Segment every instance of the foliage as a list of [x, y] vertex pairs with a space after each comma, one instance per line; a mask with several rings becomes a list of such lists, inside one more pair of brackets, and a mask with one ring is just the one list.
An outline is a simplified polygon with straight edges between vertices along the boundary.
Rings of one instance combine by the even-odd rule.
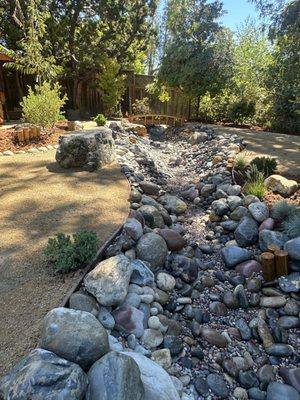
[[94, 119], [94, 120], [97, 124], [97, 126], [103, 126], [105, 125], [107, 121], [104, 115], [100, 113], [100, 114], [97, 115]]
[[106, 59], [103, 65], [101, 74], [99, 74], [97, 85], [101, 92], [101, 97], [103, 102], [105, 113], [109, 115], [114, 113], [117, 106], [120, 101], [125, 89], [124, 84], [124, 76], [120, 74], [120, 66], [116, 60]]
[[235, 167], [239, 169], [245, 169], [250, 163], [249, 158], [250, 156], [248, 152], [247, 151], [243, 151], [243, 152], [238, 153], [235, 158], [234, 163]]
[[263, 173], [264, 177], [267, 177], [273, 174], [275, 171], [277, 167], [277, 163], [276, 159], [269, 157], [255, 157], [251, 162], [252, 165], [256, 165], [257, 169], [262, 173]]
[[150, 114], [151, 110], [150, 111], [149, 99], [146, 97], [142, 98], [144, 99], [137, 99], [133, 105], [132, 103], [132, 110], [133, 114], [137, 115], [142, 114]]
[[293, 215], [292, 215], [284, 221], [283, 222], [283, 228], [284, 230], [290, 238], [300, 237], [300, 212], [298, 211], [299, 212]]
[[246, 179], [247, 181], [243, 189], [243, 190], [246, 195], [250, 195], [250, 194], [255, 196], [262, 200], [267, 191], [267, 189], [264, 183], [264, 175], [257, 169], [256, 165], [250, 164], [250, 167], [248, 171], [246, 171]]
[[53, 265], [55, 272], [67, 273], [74, 270], [84, 267], [96, 255], [97, 247], [97, 237], [95, 233], [91, 231], [86, 231], [82, 230], [73, 235], [73, 239], [68, 235], [61, 233], [56, 234], [54, 238], [49, 238], [47, 246], [45, 250], [45, 254], [49, 260]]
[[60, 118], [61, 114], [61, 110], [67, 99], [65, 94], [61, 99], [60, 94], [60, 86], [57, 84], [51, 87], [50, 83], [45, 82], [40, 85], [36, 85], [34, 91], [31, 87], [27, 96], [23, 98], [21, 103], [22, 111], [22, 118], [27, 122], [40, 126], [44, 129], [53, 129], [54, 125]]
[[293, 204], [284, 200], [278, 202], [273, 205], [271, 212], [271, 216], [277, 221], [283, 221], [287, 219], [291, 216], [295, 214], [297, 210], [297, 207]]

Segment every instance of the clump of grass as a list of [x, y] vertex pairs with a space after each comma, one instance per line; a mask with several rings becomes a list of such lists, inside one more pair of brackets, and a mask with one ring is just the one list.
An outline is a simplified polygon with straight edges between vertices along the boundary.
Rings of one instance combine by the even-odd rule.
[[292, 215], [282, 223], [283, 229], [286, 234], [291, 238], [300, 237], [300, 213], [299, 210], [296, 214]]
[[250, 165], [249, 169], [246, 173], [246, 179], [247, 181], [245, 185], [243, 190], [246, 195], [253, 195], [257, 197], [261, 200], [263, 199], [267, 191], [267, 189], [264, 183], [264, 177], [263, 173], [259, 172], [256, 166], [257, 165]]
[[244, 151], [237, 154], [234, 161], [234, 164], [237, 169], [244, 169], [249, 166], [251, 157], [250, 152]]
[[271, 216], [277, 221], [283, 221], [290, 217], [297, 212], [297, 207], [293, 204], [284, 200], [278, 202], [273, 205], [271, 212]]

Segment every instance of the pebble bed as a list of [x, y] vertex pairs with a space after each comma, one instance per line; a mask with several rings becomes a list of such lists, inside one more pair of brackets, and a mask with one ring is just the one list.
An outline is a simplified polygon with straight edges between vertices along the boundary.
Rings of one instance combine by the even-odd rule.
[[[98, 399], [197, 400], [237, 399], [300, 400], [299, 335], [299, 311], [300, 237], [290, 240], [274, 228], [275, 222], [270, 216], [268, 207], [253, 196], [243, 196], [240, 186], [234, 184], [227, 168], [228, 160], [245, 147], [239, 137], [231, 135], [215, 136], [214, 130], [198, 125], [166, 130], [162, 127], [151, 128], [147, 137], [139, 137], [123, 129], [121, 123], [110, 123], [115, 137], [117, 159], [131, 186], [130, 202], [131, 210], [122, 232], [106, 251], [106, 259], [96, 266], [85, 278], [82, 288], [70, 297], [70, 309], [55, 309], [46, 315], [39, 350], [29, 355], [25, 362], [32, 368], [35, 362], [62, 364], [62, 359], [67, 363], [64, 368], [64, 386], [70, 396], [65, 398], [94, 400]], [[290, 276], [267, 285], [262, 278], [259, 254], [273, 241], [288, 249], [290, 260]], [[0, 384], [0, 392], [5, 400], [18, 398], [8, 396], [9, 386], [19, 391], [18, 376], [24, 378], [24, 367], [17, 366]], [[40, 367], [44, 382], [53, 387], [53, 393], [59, 390], [49, 374]]]

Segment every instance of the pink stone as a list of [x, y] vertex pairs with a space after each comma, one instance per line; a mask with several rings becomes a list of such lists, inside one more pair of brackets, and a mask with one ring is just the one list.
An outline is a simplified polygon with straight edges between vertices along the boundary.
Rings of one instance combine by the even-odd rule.
[[259, 231], [264, 230], [262, 229], [273, 230], [274, 226], [275, 226], [275, 222], [273, 218], [268, 218], [264, 221], [263, 221], [259, 227]]
[[116, 328], [123, 332], [130, 334], [132, 333], [138, 338], [142, 336], [144, 331], [143, 323], [144, 317], [143, 312], [138, 309], [134, 307], [128, 306], [122, 306], [112, 312], [114, 318], [116, 323]]
[[260, 272], [261, 270], [261, 265], [255, 260], [249, 260], [239, 264], [235, 267], [235, 271], [245, 277], [249, 277], [255, 272]]
[[186, 242], [179, 233], [171, 229], [157, 229], [157, 233], [165, 240], [167, 244], [168, 250], [173, 251], [180, 251], [186, 244]]

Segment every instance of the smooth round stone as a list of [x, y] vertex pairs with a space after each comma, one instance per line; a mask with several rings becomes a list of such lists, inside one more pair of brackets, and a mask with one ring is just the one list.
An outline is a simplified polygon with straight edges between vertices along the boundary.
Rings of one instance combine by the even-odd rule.
[[208, 393], [209, 389], [208, 383], [207, 383], [206, 379], [202, 378], [203, 377], [199, 377], [194, 381], [194, 385], [195, 387], [197, 392], [200, 396], [205, 395]]
[[159, 329], [161, 325], [159, 318], [156, 316], [151, 316], [148, 320], [148, 327], [151, 329]]
[[260, 272], [261, 270], [261, 264], [259, 263], [255, 260], [249, 260], [239, 264], [235, 267], [235, 271], [240, 274], [241, 274], [245, 277], [249, 277], [254, 273]]
[[212, 345], [214, 345], [221, 348], [223, 347], [227, 347], [227, 341], [225, 337], [215, 330], [210, 328], [202, 328], [201, 333], [202, 338]]
[[266, 392], [263, 391], [257, 388], [253, 387], [248, 390], [248, 393], [250, 397], [250, 399], [257, 400], [265, 400], [266, 398]]
[[299, 328], [300, 326], [300, 320], [298, 317], [290, 316], [283, 316], [279, 318], [278, 322], [279, 326], [285, 329]]
[[209, 311], [213, 314], [217, 315], [218, 316], [225, 316], [228, 314], [228, 310], [226, 306], [222, 302], [216, 301], [215, 301], [209, 304]]
[[151, 304], [153, 302], [154, 298], [155, 297], [151, 294], [144, 294], [140, 296], [141, 302], [148, 304]]
[[293, 355], [294, 351], [293, 347], [287, 344], [277, 343], [272, 345], [266, 349], [267, 354], [277, 357], [289, 357]]
[[235, 388], [235, 389], [233, 393], [234, 398], [238, 400], [248, 400], [248, 394], [246, 390], [240, 387], [239, 387]]
[[293, 316], [298, 316], [298, 315], [300, 311], [300, 307], [296, 301], [294, 300], [288, 300], [284, 308], [284, 311], [286, 315]]
[[261, 223], [269, 217], [269, 209], [267, 205], [265, 203], [261, 202], [256, 202], [254, 203], [253, 203], [248, 206], [248, 210], [249, 210], [252, 216], [256, 221]]
[[280, 383], [278, 382], [273, 382], [268, 385], [267, 392], [267, 400], [300, 400], [300, 396], [296, 389], [289, 385]]
[[261, 288], [261, 282], [260, 280], [256, 278], [252, 278], [247, 281], [247, 290], [251, 292], [256, 293], [260, 292]]
[[227, 399], [229, 395], [229, 390], [224, 379], [221, 375], [215, 374], [209, 374], [207, 377], [207, 383], [212, 392], [217, 396], [222, 399]]
[[244, 371], [246, 372], [240, 371], [239, 374], [239, 381], [242, 386], [247, 389], [250, 389], [251, 387], [255, 387], [259, 385], [259, 382], [257, 376], [255, 372], [250, 370], [251, 371]]
[[227, 307], [231, 309], [235, 309], [239, 307], [239, 304], [237, 299], [233, 294], [233, 293], [229, 291], [225, 291], [223, 295], [223, 302]]
[[250, 340], [252, 336], [250, 327], [244, 319], [238, 319], [236, 322], [236, 326], [239, 330], [242, 338], [244, 340]]
[[258, 371], [258, 377], [261, 383], [269, 383], [275, 380], [275, 376], [273, 367], [270, 365], [263, 365]]
[[300, 391], [300, 368], [293, 368], [281, 367], [279, 371], [280, 376], [284, 379], [285, 383], [286, 383], [294, 387], [299, 393]]
[[277, 308], [285, 306], [286, 302], [286, 300], [284, 297], [278, 296], [275, 296], [271, 297], [262, 297], [260, 301], [260, 306], [262, 307], [266, 307]]
[[158, 330], [150, 329], [145, 329], [145, 330], [141, 339], [144, 345], [153, 348], [160, 346], [160, 345], [163, 341], [163, 337], [162, 333]]
[[151, 359], [165, 369], [167, 369], [171, 366], [172, 362], [170, 351], [169, 349], [161, 349], [154, 351], [151, 355]]
[[184, 248], [185, 244], [186, 246], [186, 242], [184, 239], [179, 233], [174, 230], [170, 229], [158, 229], [157, 232], [166, 242], [167, 246], [170, 251], [179, 251]]
[[156, 280], [158, 288], [164, 291], [171, 291], [175, 288], [176, 282], [174, 277], [169, 274], [162, 272], [158, 273]]
[[273, 230], [275, 225], [275, 220], [272, 218], [268, 218], [264, 221], [263, 221], [259, 227], [259, 231], [266, 229], [267, 230]]
[[280, 277], [278, 280], [279, 285], [281, 289], [281, 290], [287, 293], [295, 292], [299, 292], [300, 290], [299, 281], [300, 283], [300, 272], [294, 272], [290, 274], [289, 275]]
[[182, 351], [183, 347], [183, 343], [181, 339], [175, 336], [172, 336], [168, 335], [164, 337], [163, 341], [163, 345], [164, 347], [169, 349], [172, 356], [176, 356], [177, 355]]

